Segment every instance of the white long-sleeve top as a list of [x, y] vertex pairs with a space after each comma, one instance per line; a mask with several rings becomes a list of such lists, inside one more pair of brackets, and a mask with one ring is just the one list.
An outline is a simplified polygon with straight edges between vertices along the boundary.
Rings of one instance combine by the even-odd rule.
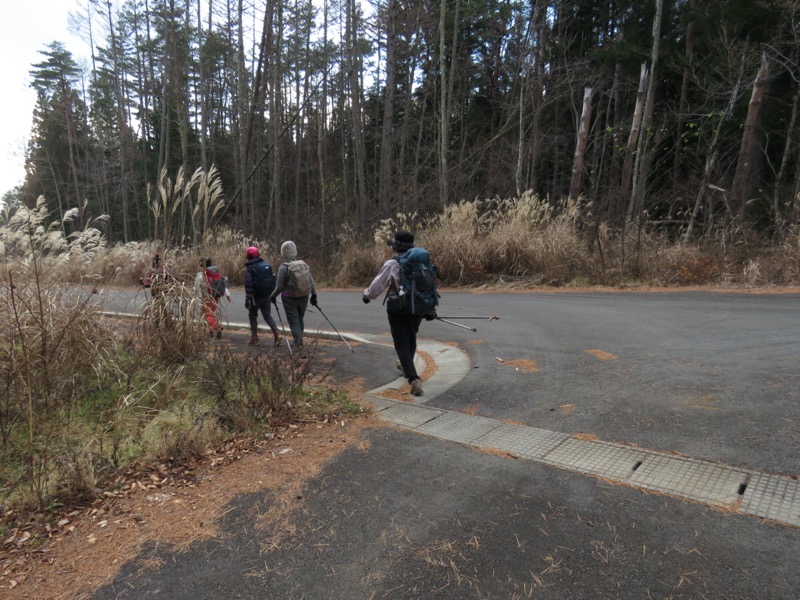
[[394, 257], [385, 262], [378, 273], [368, 287], [364, 290], [363, 295], [371, 300], [377, 298], [387, 287], [389, 288], [388, 299], [394, 299], [398, 297], [397, 291], [401, 286], [399, 262]]

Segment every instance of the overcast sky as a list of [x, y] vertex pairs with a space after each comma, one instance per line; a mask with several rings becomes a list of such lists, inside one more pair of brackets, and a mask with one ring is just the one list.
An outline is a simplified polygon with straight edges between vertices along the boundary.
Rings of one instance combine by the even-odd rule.
[[22, 183], [24, 176], [24, 143], [29, 138], [32, 121], [32, 114], [36, 98], [35, 93], [29, 86], [31, 65], [44, 59], [39, 52], [53, 41], [60, 41], [66, 44], [78, 64], [83, 64], [89, 54], [88, 46], [68, 32], [68, 12], [77, 10], [77, 0], [5, 0], [0, 18], [0, 78], [3, 88], [0, 92], [0, 196], [13, 187]]

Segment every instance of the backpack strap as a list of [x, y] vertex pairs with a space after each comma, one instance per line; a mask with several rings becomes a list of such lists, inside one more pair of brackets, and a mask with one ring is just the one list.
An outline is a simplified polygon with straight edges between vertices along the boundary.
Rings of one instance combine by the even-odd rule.
[[[388, 297], [389, 293], [393, 290], [399, 293], [399, 291], [396, 286], [394, 278], [390, 277], [389, 287], [388, 287], [382, 303], [382, 306], [386, 304]], [[400, 269], [400, 262], [399, 255], [392, 257], [398, 264]]]

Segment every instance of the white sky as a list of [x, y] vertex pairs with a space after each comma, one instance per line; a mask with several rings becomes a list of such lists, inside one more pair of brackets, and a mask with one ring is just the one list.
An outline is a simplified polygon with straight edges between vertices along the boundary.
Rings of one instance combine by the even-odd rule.
[[77, 10], [77, 0], [5, 0], [0, 18], [0, 80], [3, 88], [0, 92], [0, 196], [24, 180], [24, 143], [29, 138], [36, 95], [33, 89], [28, 86], [31, 80], [29, 73], [33, 64], [43, 61], [43, 56], [37, 52], [53, 41], [62, 41], [71, 52], [76, 62], [81, 65], [89, 54], [88, 45], [68, 32], [68, 12]]

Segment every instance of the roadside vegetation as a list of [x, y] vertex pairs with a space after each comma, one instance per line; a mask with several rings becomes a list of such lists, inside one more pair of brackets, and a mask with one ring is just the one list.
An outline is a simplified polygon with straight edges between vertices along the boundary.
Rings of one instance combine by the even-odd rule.
[[518, 198], [465, 201], [450, 205], [436, 215], [401, 214], [381, 222], [375, 229], [373, 242], [365, 244], [353, 230], [340, 235], [338, 249], [325, 271], [331, 283], [342, 286], [364, 286], [389, 254], [385, 242], [398, 227], [417, 232], [417, 243], [430, 251], [439, 268], [443, 283], [452, 286], [493, 286], [505, 288], [584, 286], [681, 286], [694, 285], [724, 287], [786, 286], [800, 284], [800, 228], [787, 229], [783, 241], [777, 243], [748, 229], [721, 229], [695, 242], [685, 243], [679, 232], [645, 224], [621, 228], [595, 218], [591, 207], [576, 200], [562, 201], [556, 205], [527, 192]]
[[[4, 536], [38, 514], [38, 521], [56, 520], [64, 507], [84, 504], [113, 491], [121, 473], [155, 462], [173, 464], [189, 461], [237, 436], [259, 439], [296, 419], [327, 419], [362, 411], [347, 395], [323, 384], [331, 367], [313, 359], [293, 362], [287, 353], [242, 354], [210, 342], [190, 280], [178, 276], [165, 288], [163, 304], [151, 303], [133, 320], [116, 320], [103, 315], [100, 282], [130, 282], [152, 248], [148, 243], [107, 249], [96, 222], [76, 233], [64, 236], [65, 222], [48, 223], [48, 212], [41, 203], [34, 210], [20, 209], [5, 217], [0, 228], [0, 253], [4, 258], [0, 287], [0, 446], [0, 531]], [[185, 269], [193, 277], [189, 259], [187, 251]]]

